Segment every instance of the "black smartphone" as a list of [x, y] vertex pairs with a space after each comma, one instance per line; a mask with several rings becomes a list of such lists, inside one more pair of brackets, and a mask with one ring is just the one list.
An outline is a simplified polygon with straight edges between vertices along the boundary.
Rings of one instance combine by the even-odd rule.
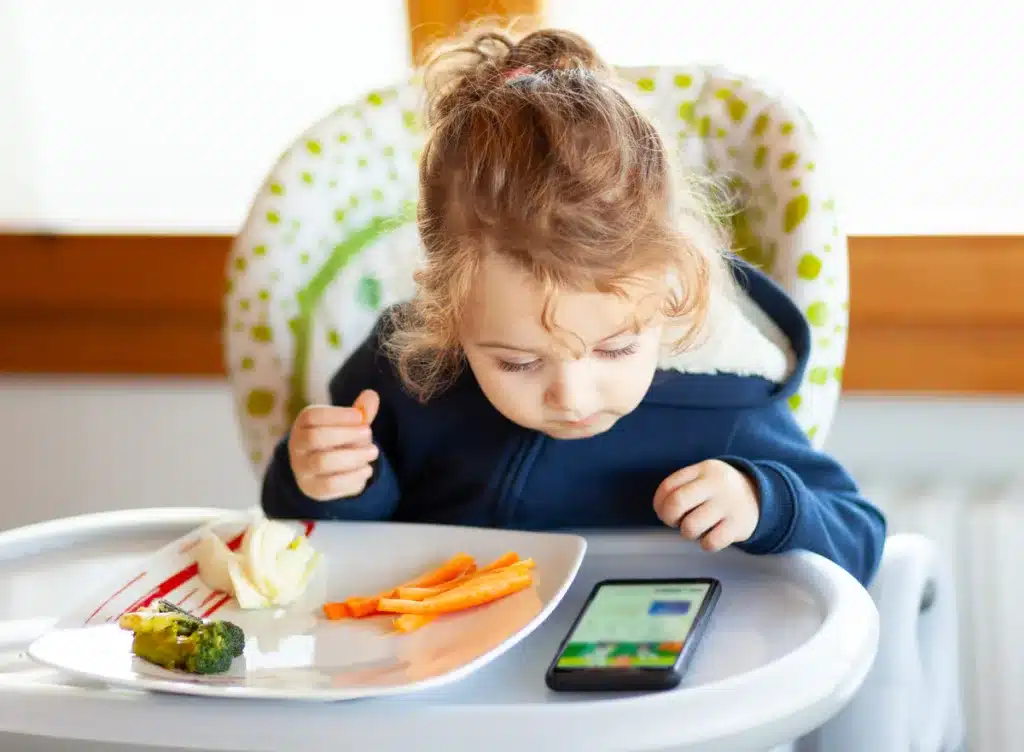
[[687, 578], [683, 579], [612, 579], [596, 584], [561, 644], [546, 674], [547, 687], [557, 691], [646, 691], [672, 689], [680, 683], [708, 623], [721, 592], [720, 581], [710, 578]]

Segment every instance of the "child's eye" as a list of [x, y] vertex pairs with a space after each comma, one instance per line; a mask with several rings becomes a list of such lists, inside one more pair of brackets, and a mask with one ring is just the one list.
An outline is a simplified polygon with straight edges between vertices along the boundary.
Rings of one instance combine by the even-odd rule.
[[609, 350], [598, 350], [596, 351], [600, 356], [613, 359], [623, 357], [634, 354], [638, 350], [638, 346], [635, 342], [620, 348]]
[[498, 360], [498, 365], [501, 370], [508, 372], [523, 372], [532, 370], [536, 368], [539, 362], [538, 360], [522, 363], [511, 362], [502, 360]]

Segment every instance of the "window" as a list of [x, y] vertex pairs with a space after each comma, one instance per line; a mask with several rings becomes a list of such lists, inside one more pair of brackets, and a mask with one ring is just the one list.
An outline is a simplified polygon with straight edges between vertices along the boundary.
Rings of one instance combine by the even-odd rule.
[[306, 127], [339, 104], [373, 86], [396, 82], [406, 73], [409, 57], [407, 18], [404, 0], [336, 2], [253, 0], [182, 0], [172, 3], [140, 3], [133, 0], [54, 0], [0, 4], [0, 113], [0, 225], [82, 232], [235, 232], [254, 193], [277, 155]]
[[989, 0], [943, 6], [929, 0], [839, 2], [719, 0], [713, 3], [673, 0], [547, 0], [547, 17], [550, 24], [576, 30], [594, 42], [605, 57], [618, 64], [716, 63], [778, 85], [806, 111], [827, 144], [850, 234], [1014, 234], [1024, 232], [1024, 180], [1024, 141], [1016, 131], [1024, 111], [1024, 61], [1015, 14]]

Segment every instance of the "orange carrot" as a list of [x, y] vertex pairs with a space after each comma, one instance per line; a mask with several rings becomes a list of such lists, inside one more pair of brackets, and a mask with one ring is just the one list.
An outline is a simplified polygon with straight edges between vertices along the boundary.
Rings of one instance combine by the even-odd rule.
[[437, 568], [399, 586], [400, 587], [433, 587], [475, 570], [475, 560], [467, 554], [459, 553]]
[[483, 575], [460, 586], [421, 601], [383, 598], [378, 605], [378, 611], [387, 613], [410, 614], [425, 614], [429, 615], [455, 612], [491, 602], [524, 589], [532, 584], [532, 577], [528, 571], [509, 569], [507, 570]]
[[353, 597], [348, 599], [344, 602], [352, 618], [364, 618], [372, 615], [376, 613], [380, 597]]
[[385, 591], [375, 596], [354, 596], [340, 602], [328, 603], [324, 605], [325, 616], [330, 620], [338, 620], [346, 618], [365, 618], [378, 614], [378, 603], [381, 598], [395, 597], [401, 588], [414, 587], [430, 588], [472, 574], [476, 567], [475, 560], [467, 554], [460, 553], [450, 559], [437, 568], [418, 577], [403, 585]]
[[530, 570], [535, 568], [536, 564], [532, 558], [528, 558], [526, 559], [521, 559], [516, 561], [487, 571], [503, 571], [511, 569], [515, 569]]
[[509, 551], [487, 565], [479, 571], [484, 572], [502, 568], [520, 561], [518, 554], [512, 551]]
[[417, 614], [404, 614], [397, 617], [393, 620], [393, 625], [397, 631], [404, 633], [408, 633], [416, 630], [432, 622], [436, 617], [435, 615]]
[[457, 581], [453, 581], [445, 585], [428, 588], [414, 588], [402, 587], [397, 589], [393, 597], [402, 600], [413, 600], [420, 601], [440, 593], [457, 586], [460, 581], [466, 581], [461, 578]]
[[505, 571], [512, 569], [524, 571], [534, 568], [535, 564], [532, 559], [526, 559], [502, 566], [497, 567], [492, 564], [477, 571], [436, 586], [427, 588], [419, 587], [399, 587], [391, 597], [399, 599], [421, 601], [452, 589], [487, 574]]
[[342, 602], [330, 602], [323, 605], [323, 610], [326, 618], [330, 620], [339, 620], [351, 618], [351, 614], [346, 603]]

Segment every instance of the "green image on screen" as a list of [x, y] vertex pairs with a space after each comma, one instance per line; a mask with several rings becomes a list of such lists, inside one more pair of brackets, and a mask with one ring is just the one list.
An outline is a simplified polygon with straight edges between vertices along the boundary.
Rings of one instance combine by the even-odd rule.
[[680, 654], [709, 588], [707, 583], [679, 584], [654, 583], [650, 584], [614, 584], [601, 587], [570, 637], [557, 662], [558, 668], [668, 668], [674, 665]]

